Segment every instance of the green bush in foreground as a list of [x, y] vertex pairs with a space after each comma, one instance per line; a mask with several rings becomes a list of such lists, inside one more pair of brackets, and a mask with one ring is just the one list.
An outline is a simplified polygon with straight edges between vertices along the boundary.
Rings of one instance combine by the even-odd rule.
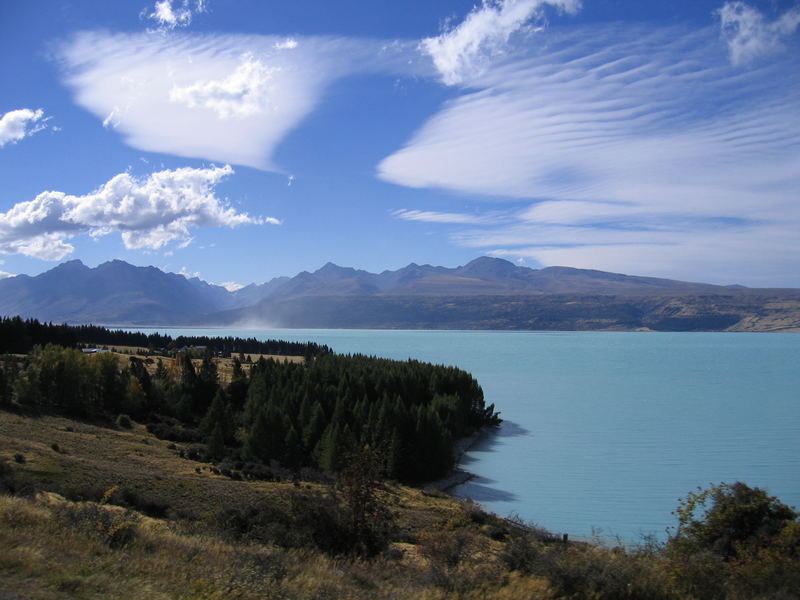
[[752, 488], [740, 482], [729, 485], [725, 483], [689, 494], [680, 504], [676, 512], [679, 522], [677, 533], [671, 541], [671, 545], [676, 551], [693, 552], [707, 551], [726, 560], [743, 559], [765, 550], [774, 550], [797, 556], [799, 539], [796, 534], [798, 513], [790, 507], [758, 488]]

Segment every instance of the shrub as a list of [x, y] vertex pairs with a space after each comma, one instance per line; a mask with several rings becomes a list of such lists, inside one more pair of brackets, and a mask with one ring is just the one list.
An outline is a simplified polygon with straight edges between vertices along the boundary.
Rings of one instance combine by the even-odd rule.
[[118, 490], [113, 486], [104, 494], [99, 503], [90, 502], [77, 504], [73, 503], [65, 503], [55, 508], [55, 514], [64, 522], [70, 526], [82, 531], [88, 535], [99, 539], [113, 549], [120, 549], [130, 544], [137, 536], [139, 516], [128, 510], [114, 509], [104, 506]]
[[510, 540], [506, 543], [503, 551], [501, 555], [501, 559], [508, 569], [526, 574], [532, 573], [536, 560], [542, 550], [533, 542], [531, 535], [521, 534], [518, 533], [512, 536]]
[[26, 457], [22, 454], [17, 452], [14, 456], [15, 463], [16, 462], [20, 464], [24, 464], [26, 461]]
[[50, 448], [54, 451], [58, 453], [61, 453], [62, 451], [59, 445], [60, 444], [53, 442], [55, 443], [51, 443]]
[[8, 462], [4, 460], [0, 460], [0, 493], [13, 494], [17, 492], [18, 486], [14, 470]]
[[186, 458], [190, 460], [199, 461], [203, 461], [203, 448], [199, 447], [191, 447], [186, 450]]
[[170, 508], [170, 503], [162, 498], [152, 497], [142, 495], [134, 490], [123, 488], [119, 494], [120, 498], [112, 498], [109, 501], [141, 512], [148, 516], [155, 518], [162, 518], [166, 516]]
[[126, 414], [120, 414], [117, 418], [115, 422], [116, 426], [120, 428], [129, 429], [133, 428], [133, 424], [130, 417]]
[[147, 430], [159, 439], [185, 443], [197, 443], [203, 441], [204, 437], [202, 432], [196, 429], [185, 427], [176, 420], [163, 421], [165, 422], [147, 423]]
[[480, 545], [475, 535], [463, 530], [441, 530], [424, 532], [419, 538], [418, 545], [419, 552], [430, 560], [432, 566], [440, 568], [452, 568], [457, 566], [464, 560], [478, 551]]
[[751, 488], [740, 481], [730, 485], [723, 483], [705, 490], [690, 493], [681, 501], [675, 513], [680, 521], [677, 532], [670, 542], [673, 549], [684, 552], [709, 551], [725, 559], [751, 554], [772, 547], [784, 529], [798, 518], [798, 514], [790, 507], [758, 488]]

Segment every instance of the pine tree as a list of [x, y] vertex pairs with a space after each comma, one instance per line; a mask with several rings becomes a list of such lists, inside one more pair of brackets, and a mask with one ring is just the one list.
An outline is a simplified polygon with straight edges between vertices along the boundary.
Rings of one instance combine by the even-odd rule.
[[311, 416], [303, 430], [302, 439], [303, 446], [309, 450], [313, 449], [319, 441], [323, 434], [327, 426], [327, 420], [320, 404], [316, 402], [311, 412]]
[[295, 428], [290, 425], [286, 434], [283, 445], [283, 453], [281, 457], [281, 462], [285, 467], [296, 468], [302, 464], [303, 452], [299, 437]]
[[168, 376], [168, 372], [161, 358], [157, 358], [157, 367], [155, 372], [154, 377], [160, 380], [167, 380]]
[[219, 428], [225, 444], [233, 441], [235, 430], [233, 419], [229, 406], [225, 392], [220, 388], [217, 392], [203, 420], [200, 425], [201, 430], [208, 436], [212, 434], [215, 428]]
[[265, 462], [269, 460], [268, 443], [269, 430], [266, 413], [266, 409], [261, 409], [257, 414], [253, 424], [246, 436], [242, 451], [242, 455], [245, 460], [260, 461]]
[[196, 405], [196, 412], [200, 414], [204, 413], [210, 405], [219, 387], [218, 380], [218, 371], [215, 363], [209, 351], [207, 351], [203, 358], [200, 368], [197, 375], [197, 388], [195, 393]]
[[213, 428], [207, 442], [206, 449], [206, 457], [215, 460], [221, 460], [225, 454], [225, 435], [222, 423], [217, 423]]
[[322, 469], [330, 471], [336, 471], [340, 465], [342, 455], [341, 440], [341, 431], [337, 424], [332, 423], [328, 425], [314, 452], [318, 455], [317, 462], [318, 466]]
[[127, 385], [125, 390], [124, 403], [119, 407], [121, 412], [138, 417], [142, 412], [146, 404], [147, 398], [138, 378], [134, 376], [129, 376]]

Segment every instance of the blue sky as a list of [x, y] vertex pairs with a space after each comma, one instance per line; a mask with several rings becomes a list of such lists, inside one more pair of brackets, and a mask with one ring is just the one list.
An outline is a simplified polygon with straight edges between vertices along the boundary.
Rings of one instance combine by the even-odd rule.
[[213, 283], [244, 284], [318, 268], [328, 261], [373, 271], [398, 268], [412, 262], [455, 266], [486, 254], [533, 267], [558, 265], [726, 284], [800, 287], [800, 3], [793, 0], [643, 2], [639, 0], [336, 1], [154, 0], [0, 2], [0, 180], [0, 273], [39, 273], [76, 257], [92, 266], [114, 258], [198, 276]]

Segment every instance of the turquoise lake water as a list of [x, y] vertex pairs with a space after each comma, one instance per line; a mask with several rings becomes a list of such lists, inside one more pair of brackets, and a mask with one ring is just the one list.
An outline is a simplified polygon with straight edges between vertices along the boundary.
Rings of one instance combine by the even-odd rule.
[[471, 372], [482, 385], [487, 402], [494, 402], [505, 421], [499, 430], [476, 445], [465, 457], [462, 466], [477, 477], [454, 492], [473, 499], [500, 515], [516, 514], [555, 532], [635, 542], [648, 533], [663, 539], [679, 497], [701, 485], [739, 480], [763, 488], [792, 506], [800, 507], [800, 335], [747, 333], [673, 333], [559, 332], [158, 329], [171, 335], [222, 335], [316, 341], [342, 353], [363, 353], [398, 359], [412, 358], [457, 366]]

